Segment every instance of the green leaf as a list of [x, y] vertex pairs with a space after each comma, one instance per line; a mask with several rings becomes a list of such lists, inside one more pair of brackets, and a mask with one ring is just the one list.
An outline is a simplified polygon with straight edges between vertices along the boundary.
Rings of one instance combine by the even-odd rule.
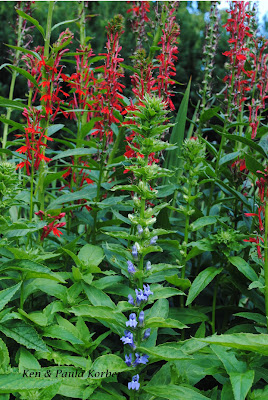
[[64, 25], [65, 24], [69, 24], [73, 22], [77, 22], [75, 21], [79, 20], [79, 18], [77, 18], [70, 20], [66, 20], [62, 22], [60, 22], [52, 26], [54, 27], [51, 28], [51, 32], [55, 29], [59, 27], [60, 26]]
[[25, 368], [28, 369], [40, 369], [41, 367], [39, 363], [35, 357], [27, 350], [23, 347], [20, 347], [19, 352], [19, 372], [22, 373]]
[[58, 274], [51, 271], [49, 268], [29, 260], [19, 260], [15, 259], [17, 260], [11, 260], [6, 262], [1, 265], [0, 270], [0, 271], [11, 270], [16, 270], [21, 271], [25, 273], [27, 279], [34, 278], [38, 278], [42, 277], [58, 281], [65, 283], [64, 279]]
[[188, 355], [180, 349], [174, 346], [173, 347], [171, 342], [170, 344], [158, 345], [160, 346], [152, 347], [138, 347], [138, 351], [141, 352], [148, 354], [162, 360], [169, 361], [184, 359], [190, 360], [191, 356]]
[[130, 370], [130, 368], [126, 366], [126, 365], [122, 358], [116, 355], [110, 354], [106, 355], [103, 355], [97, 358], [94, 362], [91, 369], [95, 371], [101, 371], [105, 372], [104, 376], [105, 378], [106, 371], [108, 371], [112, 373], [119, 373], [125, 371]]
[[74, 306], [70, 311], [74, 313], [75, 315], [80, 316], [90, 317], [94, 319], [96, 319], [100, 321], [105, 321], [117, 324], [125, 328], [127, 319], [123, 314], [108, 307], [100, 306], [80, 305], [78, 306]]
[[81, 248], [78, 254], [78, 257], [86, 266], [91, 267], [91, 266], [96, 267], [100, 264], [104, 257], [104, 252], [102, 248], [98, 246], [89, 244], [87, 244]]
[[47, 352], [48, 350], [44, 342], [39, 336], [34, 328], [23, 321], [19, 320], [11, 320], [4, 323], [0, 324], [0, 331], [17, 342], [17, 343], [21, 344], [29, 349], [34, 349], [34, 350]]
[[230, 256], [232, 257], [228, 257], [228, 259], [230, 262], [232, 264], [244, 275], [250, 280], [253, 282], [258, 280], [258, 277], [255, 271], [254, 270], [245, 260], [238, 256]]
[[87, 155], [94, 154], [97, 152], [97, 149], [93, 148], [74, 148], [76, 149], [71, 149], [64, 151], [59, 152], [59, 154], [58, 154], [52, 158], [52, 162], [53, 161], [67, 157], [74, 156], [83, 156]]
[[245, 400], [248, 393], [253, 383], [255, 373], [253, 370], [249, 370], [243, 373], [234, 372], [230, 373], [230, 379], [232, 386], [233, 391], [235, 400]]
[[[23, 390], [29, 390], [46, 388], [53, 385], [58, 384], [58, 380], [54, 379], [42, 378], [37, 375], [37, 377], [23, 377], [23, 375], [18, 373], [9, 373], [11, 374], [0, 375], [0, 393], [12, 393], [19, 392]], [[38, 374], [40, 372], [41, 377], [41, 371], [34, 371]]]
[[189, 279], [185, 279], [179, 278], [177, 274], [170, 276], [165, 276], [165, 280], [173, 285], [177, 286], [178, 287], [182, 290], [184, 291], [190, 287], [191, 285], [191, 283]]
[[240, 155], [240, 151], [236, 151], [238, 152], [233, 152], [225, 155], [221, 158], [219, 162], [219, 166], [224, 165], [226, 163], [228, 163], [239, 156]]
[[206, 217], [202, 217], [193, 222], [190, 226], [191, 230], [194, 231], [199, 230], [199, 229], [204, 227], [205, 226], [213, 224], [217, 222], [217, 218], [214, 216], [204, 216]]
[[257, 313], [249, 312], [242, 312], [234, 314], [234, 316], [237, 316], [251, 320], [252, 320], [258, 323], [258, 324], [266, 327], [267, 325], [267, 323], [266, 316]]
[[[4, 66], [9, 68], [17, 72], [25, 77], [31, 82], [32, 82], [35, 87], [38, 88], [38, 83], [34, 77], [28, 72], [21, 68], [8, 63], [3, 65], [2, 64], [2, 68]], [[25, 106], [24, 107], [25, 109]]]
[[0, 310], [2, 310], [7, 303], [11, 300], [14, 295], [19, 289], [21, 286], [21, 282], [16, 285], [9, 288], [5, 289], [1, 291], [0, 292]]
[[86, 294], [90, 302], [93, 306], [106, 306], [112, 308], [110, 309], [115, 309], [116, 307], [114, 303], [108, 295], [101, 290], [92, 285], [84, 284], [83, 283], [83, 287]]
[[185, 324], [193, 324], [202, 322], [208, 320], [208, 316], [200, 311], [193, 308], [185, 310], [185, 309], [174, 308], [170, 308], [168, 317], [169, 316], [171, 318], [176, 319]]
[[187, 306], [193, 302], [193, 301], [201, 292], [214, 278], [217, 275], [222, 271], [222, 268], [208, 267], [208, 268], [198, 274], [198, 275], [193, 282], [189, 291], [188, 297], [186, 302], [186, 306]]
[[176, 320], [168, 318], [154, 317], [150, 317], [152, 318], [146, 319], [146, 327], [155, 328], [165, 327], [181, 329], [188, 328], [188, 326]]
[[223, 346], [230, 347], [247, 351], [257, 352], [258, 353], [267, 356], [268, 354], [268, 335], [266, 334], [239, 333], [235, 333], [231, 335], [225, 334], [227, 335], [214, 335], [210, 337], [198, 339], [198, 340], [203, 342], [215, 344], [219, 344]]
[[71, 192], [58, 197], [53, 201], [49, 204], [48, 209], [52, 209], [57, 208], [58, 205], [65, 203], [69, 203], [78, 200], [84, 199], [88, 200], [92, 200], [96, 197], [97, 191], [96, 185], [91, 185], [89, 186], [83, 187], [82, 189], [72, 193]]
[[263, 388], [265, 389], [259, 389], [252, 391], [249, 395], [249, 400], [267, 400], [268, 398], [268, 385], [267, 385]]
[[[229, 134], [224, 134], [225, 137], [230, 140], [233, 141], [237, 141], [241, 143], [245, 144], [250, 147], [250, 148], [255, 150], [260, 154], [266, 158], [267, 156], [267, 155], [263, 148], [258, 145], [257, 143], [252, 140], [241, 136]], [[223, 133], [222, 133], [218, 131], [219, 134], [223, 135]]]
[[216, 115], [217, 115], [217, 114], [220, 109], [220, 107], [213, 107], [215, 108], [208, 109], [201, 113], [200, 120], [201, 123], [203, 123], [209, 120]]
[[6, 345], [2, 339], [0, 339], [0, 374], [4, 373], [8, 371], [10, 367], [10, 361], [8, 349]]
[[[172, 130], [171, 137], [170, 135], [169, 143], [172, 144], [177, 145], [177, 148], [168, 152], [164, 164], [164, 168], [171, 169], [177, 169], [181, 166], [182, 160], [180, 157], [181, 155], [182, 144], [185, 137], [185, 129], [187, 117], [188, 106], [190, 91], [191, 83], [191, 79], [190, 79], [178, 111], [175, 122], [176, 123]], [[176, 174], [172, 177], [165, 177], [162, 181], [162, 185], [168, 185], [169, 182], [174, 183], [178, 183], [178, 174]]]
[[236, 356], [233, 350], [228, 350], [222, 346], [214, 344], [210, 346], [212, 350], [223, 364], [226, 371], [229, 375], [234, 372], [234, 373], [238, 373], [245, 372], [247, 368], [247, 366], [245, 362], [237, 360]]
[[[1, 96], [0, 97], [0, 106], [3, 107], [15, 109], [24, 110], [25, 107], [26, 109], [26, 105], [23, 104], [18, 101], [12, 100], [7, 99]], [[20, 123], [19, 126], [23, 127], [22, 123], [21, 125]]]
[[42, 35], [45, 40], [45, 33], [43, 28], [36, 19], [35, 19], [21, 10], [19, 9], [16, 10], [16, 11], [22, 18], [27, 20], [37, 28]]
[[257, 161], [257, 159], [253, 157], [248, 154], [245, 154], [245, 158], [246, 168], [252, 173], [258, 177], [259, 177], [259, 173], [258, 175], [257, 171], [264, 171], [264, 165]]
[[59, 339], [61, 340], [70, 342], [70, 343], [75, 345], [78, 344], [84, 344], [84, 342], [82, 341], [74, 335], [68, 330], [64, 328], [63, 327], [63, 326], [56, 325], [52, 325], [44, 329], [43, 334], [43, 336], [48, 337]]
[[209, 398], [203, 395], [196, 389], [195, 390], [186, 386], [184, 386], [180, 385], [180, 386], [169, 384], [170, 385], [158, 386], [154, 386], [152, 387], [148, 385], [142, 388], [147, 392], [156, 397], [159, 397], [170, 400], [208, 400]]

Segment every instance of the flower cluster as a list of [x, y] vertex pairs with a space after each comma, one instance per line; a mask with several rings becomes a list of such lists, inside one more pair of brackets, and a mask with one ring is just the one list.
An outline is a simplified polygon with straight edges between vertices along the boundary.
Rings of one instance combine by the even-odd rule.
[[[158, 234], [165, 234], [166, 230], [152, 229], [151, 226], [156, 222], [156, 216], [163, 206], [157, 206], [153, 208], [148, 204], [150, 200], [156, 197], [156, 191], [151, 188], [149, 181], [168, 174], [169, 171], [163, 169], [150, 159], [151, 150], [152, 146], [156, 152], [164, 149], [168, 149], [171, 145], [159, 139], [166, 130], [173, 125], [167, 123], [166, 112], [166, 104], [158, 97], [145, 94], [144, 99], [140, 99], [140, 104], [128, 110], [127, 120], [130, 121], [129, 126], [135, 134], [133, 142], [129, 144], [131, 150], [139, 149], [139, 155], [132, 159], [133, 165], [127, 166], [139, 183], [135, 185], [117, 186], [111, 190], [130, 190], [136, 192], [133, 200], [135, 212], [127, 216], [135, 228], [135, 239], [132, 234], [133, 244], [131, 250], [131, 260], [126, 261], [129, 277], [135, 286], [135, 296], [128, 294], [128, 303], [139, 310], [130, 313], [129, 318], [126, 324], [127, 329], [121, 339], [124, 344], [130, 346], [133, 352], [125, 355], [126, 366], [139, 368], [138, 373], [148, 363], [149, 359], [148, 355], [138, 351], [142, 341], [150, 337], [151, 329], [146, 324], [144, 308], [148, 305], [149, 300], [153, 293], [149, 284], [144, 283], [143, 279], [149, 276], [152, 272], [152, 266], [150, 260], [147, 259], [148, 254], [163, 250], [157, 244]], [[140, 386], [139, 378], [139, 374], [132, 376], [132, 381], [128, 383], [128, 388], [134, 390], [139, 390]]]
[[24, 137], [25, 141], [25, 144], [15, 151], [19, 153], [26, 154], [26, 159], [17, 165], [16, 169], [20, 169], [26, 166], [27, 175], [31, 175], [31, 168], [38, 170], [41, 160], [48, 162], [52, 159], [46, 157], [43, 153], [43, 149], [48, 146], [43, 140], [53, 140], [45, 134], [45, 130], [41, 126], [41, 121], [44, 117], [39, 109], [32, 107], [31, 106], [28, 110], [25, 108], [22, 115], [26, 118], [27, 122], [27, 126], [25, 128], [25, 135], [21, 134], [16, 135], [17, 138]]
[[112, 123], [120, 123], [119, 119], [115, 116], [115, 111], [123, 111], [122, 101], [123, 97], [121, 93], [125, 87], [119, 80], [124, 76], [122, 68], [120, 68], [120, 63], [124, 60], [120, 56], [120, 52], [122, 48], [119, 44], [120, 38], [124, 32], [123, 29], [124, 18], [120, 15], [116, 15], [106, 28], [107, 30], [107, 40], [106, 44], [107, 52], [98, 54], [105, 57], [105, 62], [104, 66], [96, 67], [95, 70], [101, 73], [102, 79], [96, 83], [96, 88], [94, 115], [96, 118], [100, 117], [96, 123], [93, 135], [98, 135], [102, 139], [104, 133], [108, 139], [108, 143], [111, 143], [113, 139], [113, 132], [111, 128]]
[[41, 240], [44, 240], [51, 232], [56, 236], [60, 237], [63, 233], [58, 229], [66, 225], [66, 222], [56, 222], [57, 220], [61, 220], [65, 215], [65, 213], [60, 213], [59, 215], [53, 216], [49, 214], [47, 214], [41, 210], [40, 209], [39, 211], [34, 213], [41, 218], [42, 221], [45, 218], [43, 217], [47, 218], [52, 221], [51, 222], [43, 227], [43, 232], [41, 236]]
[[175, 54], [178, 54], [177, 39], [180, 33], [179, 25], [175, 22], [176, 20], [176, 10], [179, 2], [175, 2], [167, 3], [169, 4], [164, 6], [167, 7], [167, 13], [168, 13], [165, 25], [162, 31], [162, 35], [161, 39], [159, 43], [161, 46], [161, 53], [156, 57], [159, 63], [158, 66], [159, 73], [157, 77], [158, 92], [159, 96], [163, 96], [165, 100], [169, 105], [171, 110], [175, 109], [174, 105], [170, 97], [175, 95], [170, 90], [169, 86], [175, 83], [172, 77], [176, 76], [176, 69], [174, 63], [178, 58]]
[[264, 52], [266, 51], [268, 46], [268, 41], [264, 38], [260, 37], [255, 40], [253, 39], [254, 44], [254, 48], [250, 55], [252, 62], [253, 60], [251, 79], [250, 83], [253, 90], [253, 96], [251, 100], [251, 104], [248, 104], [249, 112], [249, 124], [252, 128], [251, 137], [252, 139], [256, 138], [257, 130], [260, 120], [260, 113], [265, 107], [265, 102], [268, 97], [268, 78], [267, 80], [268, 68], [267, 64], [268, 60], [268, 54]]
[[258, 173], [263, 175], [263, 177], [261, 177], [257, 180], [256, 184], [258, 188], [258, 195], [260, 203], [258, 206], [258, 212], [256, 213], [245, 213], [245, 216], [251, 217], [253, 216], [257, 216], [258, 218], [259, 228], [259, 232], [256, 237], [251, 237], [248, 239], [244, 239], [245, 242], [249, 242], [254, 243], [257, 245], [257, 253], [259, 258], [264, 259], [263, 255], [262, 254], [260, 243], [264, 241], [263, 237], [264, 233], [264, 224], [263, 222], [265, 218], [265, 206], [268, 196], [268, 168], [267, 168], [263, 171], [265, 172], [259, 171], [257, 171]]
[[137, 37], [137, 47], [139, 50], [142, 46], [142, 41], [145, 40], [146, 36], [145, 30], [146, 24], [150, 22], [150, 20], [147, 14], [150, 12], [150, 5], [149, 1], [133, 1], [133, 7], [127, 10], [127, 13], [132, 13], [132, 28], [135, 33], [136, 33]]
[[249, 79], [252, 73], [252, 71], [247, 68], [246, 63], [249, 57], [250, 49], [248, 41], [252, 36], [251, 29], [251, 19], [253, 15], [250, 9], [250, 3], [242, 1], [230, 1], [231, 9], [226, 11], [230, 14], [230, 18], [227, 19], [227, 23], [223, 25], [230, 34], [230, 38], [228, 42], [230, 45], [230, 50], [226, 51], [223, 53], [229, 60], [227, 67], [231, 72], [225, 76], [224, 80], [227, 84], [229, 91], [228, 95], [231, 96], [235, 107], [236, 106], [240, 112], [242, 104], [247, 98], [246, 93], [251, 90]]

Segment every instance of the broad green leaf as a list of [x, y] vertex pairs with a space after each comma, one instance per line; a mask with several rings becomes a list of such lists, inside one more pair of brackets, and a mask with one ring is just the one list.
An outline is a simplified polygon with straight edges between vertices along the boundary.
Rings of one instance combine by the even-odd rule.
[[99, 306], [81, 305], [76, 306], [72, 307], [70, 311], [74, 313], [75, 315], [80, 316], [90, 317], [94, 319], [106, 321], [108, 322], [115, 323], [125, 328], [126, 327], [125, 322], [126, 324], [127, 319], [122, 313], [115, 311], [109, 307]]
[[188, 299], [187, 297], [186, 306], [187, 306], [193, 302], [193, 301], [202, 291], [214, 278], [217, 275], [222, 271], [222, 268], [208, 267], [208, 268], [198, 274], [198, 275], [193, 282], [189, 290]]
[[58, 274], [51, 271], [49, 268], [42, 265], [34, 262], [30, 260], [21, 260], [15, 259], [17, 260], [12, 260], [2, 263], [1, 268], [0, 266], [0, 271], [11, 270], [17, 270], [23, 272], [25, 275], [26, 279], [35, 278], [39, 278], [43, 277], [49, 279], [55, 280], [63, 283], [65, 282], [63, 278]]
[[32, 354], [27, 350], [23, 347], [20, 347], [19, 354], [19, 372], [22, 373], [23, 373], [24, 369], [39, 369], [42, 367], [41, 366], [38, 361], [34, 356], [33, 354]]
[[233, 391], [235, 400], [245, 400], [248, 393], [253, 383], [255, 373], [253, 370], [249, 370], [243, 373], [234, 372], [230, 373], [230, 379], [232, 386]]
[[254, 281], [258, 281], [258, 277], [255, 271], [254, 270], [245, 260], [238, 256], [230, 256], [232, 257], [228, 257], [228, 259], [232, 265], [233, 265], [244, 275], [250, 280], [253, 282]]
[[265, 316], [257, 313], [249, 312], [242, 312], [234, 314], [234, 316], [237, 316], [251, 320], [252, 320], [258, 323], [258, 324], [266, 327], [267, 325], [267, 321]]
[[214, 344], [210, 346], [212, 350], [223, 364], [226, 371], [229, 375], [234, 372], [234, 373], [238, 373], [245, 372], [247, 368], [247, 366], [245, 362], [237, 360], [236, 356], [233, 350], [228, 350], [224, 347], [219, 345]]
[[181, 329], [188, 328], [188, 326], [176, 320], [168, 318], [154, 317], [150, 317], [152, 318], [146, 319], [146, 329], [147, 327], [156, 328], [165, 327]]
[[[35, 371], [36, 377], [33, 374], [32, 377], [26, 376], [28, 377], [23, 377], [23, 374], [17, 373], [13, 373], [2, 375], [0, 375], [0, 393], [12, 393], [19, 392], [23, 390], [29, 390], [46, 388], [55, 384], [58, 384], [58, 381], [56, 379], [52, 379], [41, 377], [41, 371]], [[40, 372], [40, 377], [38, 376]]]
[[199, 323], [208, 320], [208, 316], [203, 313], [200, 311], [193, 308], [187, 309], [188, 310], [176, 308], [174, 307], [175, 308], [170, 308], [168, 316], [173, 319], [176, 319], [183, 323], [188, 325], [189, 324]]
[[43, 336], [48, 337], [59, 339], [61, 340], [70, 342], [72, 344], [84, 344], [84, 342], [79, 339], [75, 336], [69, 331], [61, 326], [60, 328], [59, 325], [53, 325], [44, 329], [43, 334]]
[[5, 46], [9, 47], [15, 50], [18, 50], [18, 52], [22, 52], [24, 53], [33, 55], [34, 57], [41, 61], [41, 56], [37, 52], [30, 50], [27, 48], [16, 46], [8, 44], [5, 43]]
[[93, 285], [83, 284], [84, 291], [88, 298], [90, 302], [93, 306], [106, 306], [112, 308], [110, 309], [115, 309], [116, 307], [114, 303], [108, 295], [101, 290], [97, 288]]
[[204, 216], [206, 217], [202, 217], [193, 222], [190, 226], [191, 230], [194, 231], [199, 230], [199, 229], [204, 227], [205, 226], [213, 224], [217, 222], [217, 218], [214, 216]]
[[62, 124], [55, 124], [51, 125], [47, 128], [46, 135], [50, 137], [51, 136], [55, 133], [62, 129], [63, 127], [64, 129], [64, 125]]
[[170, 361], [184, 359], [190, 360], [191, 356], [188, 355], [180, 349], [174, 346], [173, 347], [171, 342], [170, 344], [166, 343], [168, 344], [161, 345], [154, 347], [140, 347], [139, 346], [138, 351], [158, 358], [166, 361]]
[[150, 295], [149, 299], [149, 303], [151, 303], [155, 301], [157, 299], [162, 299], [167, 298], [178, 295], [186, 295], [182, 291], [175, 288], [167, 287], [162, 287], [164, 286], [157, 284], [159, 285], [151, 285], [151, 290], [153, 293], [153, 295]]
[[190, 387], [180, 385], [180, 386], [169, 384], [170, 385], [160, 386], [156, 386], [152, 387], [148, 385], [142, 388], [146, 391], [146, 392], [152, 394], [153, 396], [162, 398], [170, 400], [208, 400], [209, 398], [201, 394], [197, 389], [189, 388]]
[[93, 148], [74, 148], [76, 149], [71, 149], [64, 151], [58, 152], [60, 153], [53, 157], [52, 161], [53, 161], [67, 157], [74, 156], [83, 156], [87, 155], [94, 154], [97, 152], [97, 149]]
[[225, 334], [227, 335], [214, 335], [210, 337], [197, 339], [200, 341], [207, 343], [215, 344], [219, 344], [223, 346], [230, 347], [247, 351], [257, 352], [258, 353], [267, 356], [268, 354], [268, 335], [266, 334], [239, 333], [236, 333], [231, 335]]
[[6, 345], [2, 339], [0, 337], [0, 374], [7, 372], [10, 366], [10, 361], [8, 349]]
[[0, 310], [2, 310], [7, 303], [11, 300], [14, 295], [19, 289], [21, 286], [21, 282], [16, 285], [9, 288], [5, 289], [1, 291], [0, 292]]
[[223, 385], [221, 395], [221, 400], [234, 400], [234, 398], [231, 383], [228, 381]]
[[[191, 84], [191, 80], [190, 80], [187, 87], [179, 108], [177, 116], [176, 115], [175, 125], [172, 130], [171, 137], [170, 135], [169, 143], [172, 144], [177, 145], [177, 148], [168, 152], [163, 167], [169, 169], [177, 169], [181, 166], [182, 160], [180, 157], [181, 155], [182, 144], [185, 137], [185, 128], [187, 117], [188, 106], [190, 91]], [[169, 182], [176, 183], [178, 182], [178, 174], [176, 174], [171, 177], [165, 177], [162, 181], [162, 185], [168, 185]]]
[[21, 10], [19, 9], [16, 10], [16, 11], [23, 19], [27, 20], [37, 28], [42, 35], [45, 40], [45, 33], [43, 28], [36, 19], [35, 19]]
[[52, 209], [56, 208], [61, 204], [65, 203], [69, 204], [69, 203], [74, 201], [83, 199], [88, 200], [92, 200], [96, 197], [97, 193], [97, 190], [96, 185], [89, 185], [91, 186], [86, 186], [82, 188], [82, 189], [72, 193], [72, 192], [65, 194], [62, 195], [57, 198], [49, 204], [48, 209]]
[[257, 171], [264, 171], [264, 166], [255, 158], [248, 154], [245, 154], [245, 159], [246, 167], [250, 172], [259, 177], [260, 176], [258, 172], [257, 174]]
[[[23, 125], [19, 123], [12, 120], [7, 119], [2, 117], [0, 117], [0, 121], [4, 123], [5, 124], [12, 126], [17, 129], [23, 132], [23, 133], [25, 132], [24, 127]], [[19, 157], [19, 154], [15, 152], [15, 154], [15, 155]], [[14, 152], [11, 152], [12, 155]], [[4, 105], [3, 106], [4, 108]]]
[[87, 244], [81, 248], [78, 254], [78, 258], [83, 262], [83, 264], [89, 267], [93, 266], [94, 267], [98, 267], [99, 263], [100, 264], [104, 257], [104, 252], [102, 248], [98, 246], [89, 244]]
[[130, 368], [126, 366], [124, 360], [120, 357], [116, 355], [111, 354], [107, 354], [99, 357], [95, 360], [91, 368], [95, 371], [102, 371], [104, 372], [103, 377], [106, 377], [106, 373], [107, 371], [111, 373], [117, 373], [125, 371], [130, 370]]
[[17, 342], [18, 343], [23, 345], [29, 349], [34, 349], [34, 350], [47, 352], [48, 351], [44, 342], [39, 336], [34, 328], [23, 321], [19, 320], [11, 320], [4, 323], [0, 324], [0, 331]]
[[165, 280], [173, 285], [177, 286], [178, 287], [183, 291], [184, 291], [187, 289], [191, 286], [191, 283], [189, 279], [185, 279], [179, 278], [177, 274], [170, 276], [165, 276]]

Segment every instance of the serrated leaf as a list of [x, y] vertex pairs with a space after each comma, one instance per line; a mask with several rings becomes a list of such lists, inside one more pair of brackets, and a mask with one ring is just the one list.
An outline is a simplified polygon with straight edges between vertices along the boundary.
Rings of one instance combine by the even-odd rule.
[[180, 329], [189, 328], [187, 327], [189, 326], [185, 325], [179, 321], [172, 319], [168, 318], [156, 317], [153, 317], [146, 319], [146, 329], [147, 327], [156, 328], [164, 327]]
[[158, 398], [158, 397], [170, 400], [209, 400], [209, 398], [203, 395], [198, 391], [193, 389], [186, 386], [180, 386], [169, 384], [170, 385], [158, 386], [153, 386], [153, 387], [146, 385], [148, 386], [143, 387], [143, 391], [144, 390], [148, 393], [149, 393]]
[[19, 9], [16, 10], [16, 11], [22, 18], [27, 20], [37, 28], [42, 35], [45, 40], [45, 33], [43, 28], [36, 19], [35, 19], [21, 10]]
[[213, 224], [217, 222], [217, 218], [214, 216], [204, 216], [206, 217], [202, 217], [193, 222], [190, 226], [191, 230], [194, 231], [199, 230], [199, 229], [204, 227], [205, 226]]
[[253, 383], [255, 373], [253, 370], [249, 370], [243, 373], [234, 372], [230, 373], [230, 379], [234, 395], [235, 400], [245, 400], [248, 393]]
[[21, 282], [16, 285], [9, 288], [5, 289], [1, 291], [0, 292], [0, 310], [2, 310], [7, 303], [11, 300], [14, 295], [19, 289], [21, 286]]
[[34, 349], [34, 350], [47, 352], [48, 350], [44, 342], [39, 336], [34, 328], [21, 320], [11, 320], [4, 323], [0, 324], [0, 331], [20, 344], [24, 345], [27, 349]]

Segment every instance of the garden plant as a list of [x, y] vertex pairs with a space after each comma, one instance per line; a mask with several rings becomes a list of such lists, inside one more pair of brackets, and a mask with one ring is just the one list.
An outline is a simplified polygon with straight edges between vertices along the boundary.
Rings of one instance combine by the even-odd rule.
[[[91, 23], [99, 24], [103, 16], [90, 13], [91, 2], [71, 1], [73, 14], [70, 20], [54, 20], [61, 2], [21, 2], [13, 3], [16, 17], [11, 21], [16, 38], [13, 43], [6, 39], [6, 56], [0, 72], [9, 74], [7, 94], [1, 93], [0, 204], [0, 399], [55, 400], [73, 399], [98, 400], [268, 400], [268, 133], [267, 122], [268, 76], [268, 40], [259, 30], [257, 8], [252, 2], [230, 1], [227, 10], [219, 9], [219, 2], [206, 2], [206, 28], [202, 35], [204, 45], [199, 63], [202, 79], [198, 84], [192, 76], [181, 76], [177, 73], [181, 60], [181, 9], [186, 6], [176, 1], [160, 2], [136, 1], [122, 2], [122, 14], [112, 14], [105, 24], [106, 39], [98, 52], [94, 47], [96, 40]], [[220, 76], [215, 66], [218, 55], [223, 61], [224, 75]], [[41, 21], [35, 17], [39, 7], [46, 11]], [[124, 35], [128, 35], [129, 55], [123, 47]], [[219, 41], [224, 39], [224, 51], [219, 50]]]

